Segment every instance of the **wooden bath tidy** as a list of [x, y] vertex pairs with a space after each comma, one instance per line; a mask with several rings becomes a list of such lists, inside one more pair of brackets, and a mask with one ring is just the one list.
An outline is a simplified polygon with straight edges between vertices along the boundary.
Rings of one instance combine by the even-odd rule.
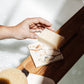
[[28, 56], [28, 58], [23, 61], [17, 68], [21, 70], [25, 69], [24, 68], [30, 72], [31, 73], [32, 73], [48, 77], [54, 80], [56, 84], [68, 71], [78, 60], [84, 53], [84, 7], [82, 7], [72, 18], [68, 21], [58, 30], [55, 32], [57, 33], [63, 36], [64, 36], [65, 40], [62, 47], [60, 48], [62, 53], [64, 57], [64, 60], [62, 61], [52, 63], [46, 66], [40, 67], [38, 67], [36, 68], [31, 57], [32, 56]]

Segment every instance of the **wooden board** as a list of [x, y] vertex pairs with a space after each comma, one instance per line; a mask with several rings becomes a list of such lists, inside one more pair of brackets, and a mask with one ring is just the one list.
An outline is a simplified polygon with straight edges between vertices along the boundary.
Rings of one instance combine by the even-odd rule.
[[52, 63], [46, 66], [36, 68], [32, 60], [31, 56], [30, 56], [20, 64], [17, 68], [21, 70], [24, 68], [30, 72], [31, 73], [42, 75], [48, 77], [52, 79], [57, 83], [68, 71], [77, 61], [83, 54], [84, 52], [84, 7], [82, 7], [71, 19], [67, 22], [58, 30], [55, 32], [65, 37], [65, 40], [62, 47], [61, 46], [61, 51], [64, 57], [64, 60], [62, 61]]

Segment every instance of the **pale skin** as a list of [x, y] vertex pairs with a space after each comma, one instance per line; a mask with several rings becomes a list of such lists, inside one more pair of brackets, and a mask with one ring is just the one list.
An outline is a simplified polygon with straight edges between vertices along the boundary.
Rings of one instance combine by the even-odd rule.
[[51, 26], [53, 25], [51, 23], [44, 19], [39, 17], [35, 17], [37, 18], [28, 18], [23, 21], [15, 26], [4, 26], [0, 25], [0, 40], [10, 38], [14, 38], [20, 40], [28, 38], [35, 39], [39, 38], [38, 37], [38, 35], [34, 33], [39, 32], [40, 32], [46, 28], [52, 31], [54, 31], [54, 30]]

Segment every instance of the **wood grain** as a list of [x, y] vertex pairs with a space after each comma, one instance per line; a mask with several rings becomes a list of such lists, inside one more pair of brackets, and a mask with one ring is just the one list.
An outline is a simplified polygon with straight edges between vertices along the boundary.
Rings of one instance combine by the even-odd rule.
[[61, 51], [64, 57], [64, 60], [62, 61], [52, 63], [46, 66], [36, 68], [34, 65], [33, 61], [32, 60], [31, 56], [30, 56], [17, 67], [18, 68], [22, 70], [24, 68], [25, 68], [31, 73], [33, 73], [41, 75], [48, 77], [52, 79], [57, 83], [68, 71], [77, 61], [83, 54], [84, 52], [84, 7], [82, 7], [72, 18], [68, 21], [58, 30], [55, 32], [65, 37], [65, 40], [61, 48]]

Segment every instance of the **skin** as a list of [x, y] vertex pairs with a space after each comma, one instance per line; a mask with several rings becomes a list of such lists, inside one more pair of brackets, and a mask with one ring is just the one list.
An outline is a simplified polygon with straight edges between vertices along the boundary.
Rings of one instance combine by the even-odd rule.
[[12, 38], [19, 39], [20, 40], [28, 38], [34, 39], [38, 38], [38, 35], [34, 33], [39, 32], [40, 32], [46, 28], [52, 31], [54, 31], [54, 30], [51, 26], [53, 25], [51, 23], [44, 19], [39, 17], [35, 17], [37, 18], [28, 18], [23, 21], [15, 26], [4, 26], [0, 25], [0, 41], [1, 39]]

